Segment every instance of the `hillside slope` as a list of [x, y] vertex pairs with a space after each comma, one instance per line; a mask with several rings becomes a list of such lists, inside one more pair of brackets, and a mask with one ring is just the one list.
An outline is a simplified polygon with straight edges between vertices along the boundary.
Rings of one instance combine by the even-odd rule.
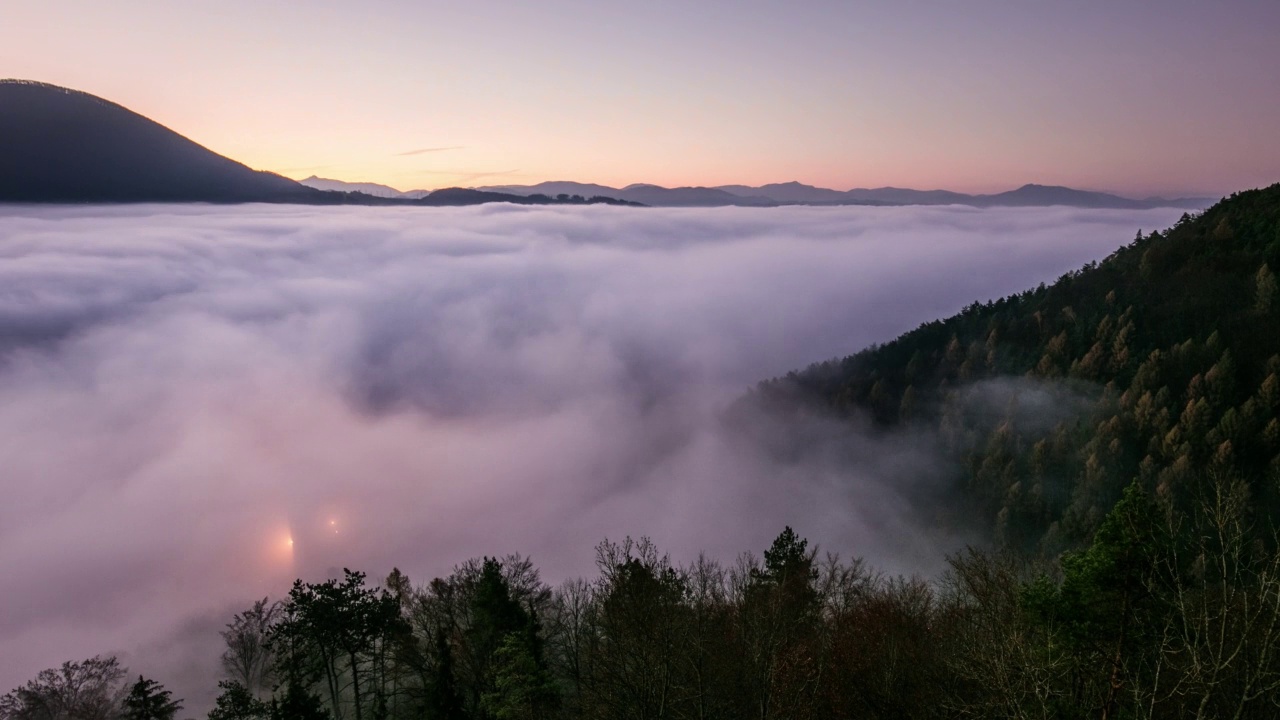
[[1104, 260], [1063, 276], [1056, 283], [992, 302], [975, 303], [953, 317], [928, 323], [888, 343], [761, 384], [752, 397], [776, 412], [799, 413], [818, 408], [841, 415], [869, 413], [885, 432], [909, 425], [937, 433], [954, 459], [957, 488], [977, 504], [990, 531], [1008, 547], [1050, 554], [1085, 542], [1135, 477], [1150, 492], [1186, 500], [1203, 484], [1234, 475], [1248, 481], [1260, 517], [1280, 519], [1280, 296], [1274, 271], [1280, 268], [1280, 184], [1235, 195], [1195, 217], [1187, 215], [1172, 229], [1139, 237]]
[[239, 202], [318, 202], [324, 194], [272, 173], [259, 172], [213, 152], [143, 116], [89, 94], [40, 83], [0, 80], [0, 159], [0, 202], [107, 202], [176, 201]]

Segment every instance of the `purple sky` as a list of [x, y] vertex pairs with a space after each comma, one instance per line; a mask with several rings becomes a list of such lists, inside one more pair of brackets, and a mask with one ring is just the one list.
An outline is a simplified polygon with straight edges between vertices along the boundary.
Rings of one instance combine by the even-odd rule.
[[67, 85], [115, 100], [252, 166], [303, 178], [310, 174], [410, 188], [570, 179], [605, 183], [718, 184], [797, 180], [837, 188], [889, 185], [980, 191], [1003, 190], [1029, 181], [1132, 194], [1226, 193], [1280, 180], [1280, 41], [1280, 4], [1272, 0], [1076, 0], [936, 0], [765, 2], [750, 0], [474, 2], [230, 0], [174, 3], [169, 0], [22, 0], [6, 4], [0, 28], [0, 74]]

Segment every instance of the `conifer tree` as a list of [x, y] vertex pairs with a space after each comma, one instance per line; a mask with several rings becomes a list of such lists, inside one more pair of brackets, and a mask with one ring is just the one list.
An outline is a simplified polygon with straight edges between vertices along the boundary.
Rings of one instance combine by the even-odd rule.
[[177, 712], [182, 709], [182, 700], [173, 700], [171, 691], [166, 690], [161, 684], [153, 680], [140, 676], [124, 699], [122, 716], [123, 720], [173, 720]]

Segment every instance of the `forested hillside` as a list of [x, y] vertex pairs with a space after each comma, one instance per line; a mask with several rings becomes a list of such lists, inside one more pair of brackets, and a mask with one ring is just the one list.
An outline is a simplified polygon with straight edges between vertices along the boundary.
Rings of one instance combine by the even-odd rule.
[[956, 482], [980, 507], [991, 532], [1008, 547], [1051, 555], [1088, 540], [1131, 481], [1137, 479], [1143, 489], [1183, 504], [1203, 478], [1232, 476], [1246, 481], [1261, 517], [1274, 518], [1280, 505], [1280, 303], [1274, 271], [1280, 268], [1280, 185], [1231, 196], [1198, 216], [1185, 215], [1174, 228], [1139, 237], [1107, 258], [1022, 294], [968, 307], [949, 319], [927, 323], [889, 343], [762, 384], [756, 397], [777, 411], [797, 412], [817, 406], [844, 416], [868, 411], [885, 431], [912, 425], [938, 432], [955, 462]]

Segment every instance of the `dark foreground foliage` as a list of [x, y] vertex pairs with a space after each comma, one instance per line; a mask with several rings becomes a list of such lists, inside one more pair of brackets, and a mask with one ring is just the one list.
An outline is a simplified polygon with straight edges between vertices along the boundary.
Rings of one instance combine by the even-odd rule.
[[[858, 561], [820, 555], [788, 528], [760, 558], [747, 555], [728, 567], [706, 558], [679, 567], [647, 541], [600, 544], [597, 576], [547, 587], [527, 558], [470, 560], [447, 577], [416, 586], [396, 570], [378, 587], [356, 571], [320, 584], [297, 583], [286, 598], [242, 613], [230, 622], [220, 694], [209, 720], [613, 718], [657, 719], [714, 718], [1271, 718], [1280, 710], [1280, 557], [1249, 522], [1249, 487], [1237, 479], [1211, 478], [1186, 513], [1132, 485], [1085, 549], [1040, 565], [972, 550], [953, 557], [948, 571], [934, 580], [884, 576]], [[49, 671], [0, 700], [0, 719], [173, 717], [175, 705], [160, 685], [141, 678], [126, 697], [115, 659], [95, 659]], [[260, 633], [261, 671], [246, 669], [244, 634]], [[271, 622], [248, 629], [264, 607]]]

